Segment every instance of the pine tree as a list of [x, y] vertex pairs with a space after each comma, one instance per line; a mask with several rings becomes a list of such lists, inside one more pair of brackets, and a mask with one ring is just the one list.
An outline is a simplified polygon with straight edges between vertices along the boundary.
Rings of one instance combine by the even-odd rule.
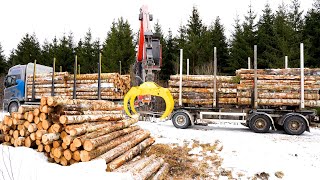
[[119, 72], [120, 66], [120, 60], [122, 68], [121, 69], [122, 73], [129, 73], [130, 68], [133, 64], [135, 60], [135, 55], [132, 30], [130, 28], [128, 21], [124, 21], [122, 17], [117, 20], [117, 22], [113, 21], [111, 28], [105, 41], [103, 45], [103, 59], [102, 65], [103, 71], [112, 72]]
[[276, 14], [274, 22], [274, 27], [276, 35], [276, 47], [278, 51], [277, 55], [277, 59], [275, 62], [274, 67], [281, 68], [285, 67], [284, 66], [284, 57], [287, 56], [291, 57], [290, 50], [290, 43], [291, 37], [293, 34], [293, 30], [289, 23], [288, 19], [288, 15], [285, 4], [283, 2], [278, 8], [276, 12]]
[[205, 33], [206, 27], [202, 24], [202, 20], [200, 18], [199, 13], [196, 7], [193, 7], [192, 14], [189, 18], [187, 25], [187, 42], [188, 42], [186, 47], [185, 52], [186, 57], [189, 57], [190, 61], [190, 71], [193, 75], [195, 72], [195, 68], [196, 66], [200, 66], [205, 62], [208, 60], [205, 56], [204, 58], [205, 53], [203, 53], [203, 47], [204, 43]]
[[25, 64], [34, 62], [34, 60], [37, 60], [37, 62], [41, 61], [41, 50], [40, 45], [37, 39], [35, 34], [31, 35], [31, 36], [27, 33], [21, 40], [19, 44], [18, 43], [17, 48], [14, 52], [14, 56], [11, 56], [12, 60], [11, 61], [12, 64], [11, 65], [21, 64]]
[[75, 55], [74, 48], [73, 35], [71, 32], [68, 36], [68, 38], [64, 33], [63, 37], [59, 40], [59, 43], [57, 47], [55, 55], [56, 59], [56, 63], [57, 67], [62, 67], [62, 71], [67, 71], [71, 73], [74, 73], [74, 67]]
[[173, 38], [172, 32], [173, 31], [169, 30], [168, 35], [166, 39], [165, 43], [163, 47], [163, 61], [160, 73], [160, 79], [163, 80], [168, 80], [170, 77], [170, 75], [175, 74], [175, 68], [173, 68], [175, 64], [176, 59], [178, 59], [177, 56], [177, 50], [174, 43], [175, 43], [174, 39]]
[[219, 15], [214, 22], [214, 27], [211, 31], [212, 41], [210, 44], [214, 45], [213, 46], [211, 49], [213, 53], [213, 47], [216, 47], [217, 49], [217, 66], [218, 72], [226, 73], [228, 71], [227, 67], [228, 67], [227, 63], [229, 54], [227, 41], [224, 32], [224, 27], [221, 25]]
[[248, 43], [245, 41], [243, 29], [240, 23], [239, 17], [237, 16], [236, 20], [235, 18], [235, 23], [234, 27], [235, 29], [233, 33], [232, 34], [230, 48], [230, 55], [228, 60], [229, 70], [231, 72], [241, 68], [247, 68], [247, 64], [248, 50], [247, 51], [244, 47], [244, 45]]
[[277, 56], [278, 50], [275, 48], [277, 43], [276, 42], [276, 33], [274, 29], [274, 14], [273, 14], [269, 4], [267, 4], [266, 3], [264, 11], [263, 9], [263, 14], [260, 18], [260, 19], [258, 23], [258, 35], [257, 33], [258, 39], [258, 68], [275, 68], [277, 64]]
[[319, 67], [320, 65], [319, 59], [320, 55], [320, 20], [319, 22], [320, 16], [320, 1], [318, 0], [313, 4], [313, 8], [307, 12], [307, 14], [305, 18], [305, 28], [303, 33], [305, 41], [305, 46], [306, 50], [305, 54], [309, 54], [308, 55], [305, 59], [305, 66], [308, 67]]
[[[288, 65], [289, 63], [289, 67], [299, 67], [300, 57], [300, 44], [303, 40], [303, 36], [304, 20], [302, 15], [304, 11], [300, 11], [300, 4], [299, 0], [292, 0], [290, 7], [288, 20], [293, 32], [291, 33], [289, 45], [290, 43], [290, 55]], [[305, 57], [308, 57], [307, 53]]]
[[95, 50], [93, 39], [92, 41], [92, 37], [91, 30], [89, 29], [84, 38], [84, 41], [80, 40], [76, 49], [76, 53], [78, 57], [78, 63], [81, 67], [81, 73], [90, 73], [97, 72], [97, 65], [99, 58], [99, 46], [97, 51], [96, 48]]
[[0, 74], [6, 73], [8, 66], [7, 68], [7, 64], [5, 56], [4, 56], [1, 43], [0, 44]]

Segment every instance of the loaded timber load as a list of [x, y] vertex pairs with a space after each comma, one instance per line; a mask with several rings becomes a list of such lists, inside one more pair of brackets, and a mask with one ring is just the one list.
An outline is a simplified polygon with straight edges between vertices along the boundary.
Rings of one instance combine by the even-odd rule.
[[[294, 68], [290, 69], [257, 69], [257, 80], [258, 98], [257, 102], [259, 106], [294, 106], [298, 107], [300, 105], [301, 91], [301, 82], [300, 73], [301, 73], [299, 68]], [[304, 68], [304, 91], [305, 107], [320, 107], [319, 93], [320, 87], [320, 69], [316, 68], [314, 69]], [[241, 69], [236, 71], [236, 75], [240, 78], [240, 82], [237, 87], [238, 105], [250, 105], [251, 101], [254, 78], [254, 70], [245, 69]]]
[[[74, 90], [74, 75], [67, 72], [62, 73], [55, 73], [54, 82], [52, 83], [52, 73], [44, 74], [36, 74], [35, 79], [35, 99], [39, 99], [44, 96], [52, 96], [52, 84], [54, 85], [54, 96], [62, 96], [68, 98], [72, 98]], [[123, 99], [123, 97], [127, 92], [130, 88], [130, 75], [120, 75], [117, 73], [101, 73], [101, 99], [111, 100], [116, 99]], [[98, 74], [77, 74], [75, 83], [76, 85], [76, 97], [79, 99], [98, 99]], [[33, 75], [28, 75], [27, 94], [27, 98], [30, 99], [32, 98]]]
[[[182, 103], [190, 106], [194, 105], [209, 106], [213, 104], [214, 82], [213, 84], [214, 77], [211, 75], [182, 75]], [[237, 82], [235, 82], [235, 76], [217, 76], [217, 92], [219, 103], [224, 104], [237, 104]], [[171, 75], [169, 82], [169, 90], [173, 97], [176, 104], [178, 103], [179, 95], [179, 75]]]

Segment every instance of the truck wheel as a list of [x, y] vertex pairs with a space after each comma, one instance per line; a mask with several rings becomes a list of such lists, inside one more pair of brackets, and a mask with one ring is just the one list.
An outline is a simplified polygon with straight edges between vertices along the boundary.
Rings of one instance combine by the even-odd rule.
[[249, 121], [249, 128], [255, 132], [258, 133], [264, 133], [268, 132], [271, 126], [271, 124], [270, 120], [267, 116], [263, 115], [256, 115], [252, 117]]
[[172, 118], [173, 125], [177, 128], [184, 129], [186, 128], [191, 124], [189, 116], [186, 113], [182, 112], [177, 112]]
[[17, 102], [11, 102], [8, 108], [9, 113], [11, 114], [11, 112], [17, 112], [18, 110], [18, 106]]
[[300, 135], [305, 132], [305, 131], [307, 127], [305, 120], [302, 117], [294, 115], [289, 117], [285, 120], [285, 121], [283, 126], [286, 133], [292, 135]]

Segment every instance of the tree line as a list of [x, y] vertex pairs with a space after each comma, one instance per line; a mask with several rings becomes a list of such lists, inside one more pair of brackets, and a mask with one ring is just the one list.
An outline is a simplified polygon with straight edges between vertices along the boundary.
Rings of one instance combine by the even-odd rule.
[[[244, 15], [244, 19], [241, 23], [239, 16], [235, 18], [234, 27], [231, 37], [227, 39], [224, 27], [219, 17], [215, 18], [211, 25], [206, 25], [202, 22], [201, 15], [196, 7], [193, 7], [191, 14], [188, 19], [186, 24], [181, 24], [175, 37], [170, 29], [167, 33], [164, 33], [159, 22], [155, 22], [153, 32], [160, 36], [163, 52], [163, 65], [160, 74], [160, 79], [167, 80], [170, 74], [174, 74], [178, 72], [179, 55], [179, 49], [184, 49], [184, 58], [190, 58], [190, 74], [208, 74], [212, 73], [213, 65], [214, 47], [217, 47], [218, 68], [219, 74], [234, 74], [235, 70], [242, 68], [247, 68], [247, 61], [249, 56], [253, 61], [253, 45], [258, 45], [258, 68], [284, 68], [284, 56], [289, 56], [289, 67], [299, 67], [300, 47], [301, 42], [305, 44], [305, 67], [319, 67], [320, 47], [320, 0], [316, 0], [311, 8], [305, 13], [301, 10], [299, 0], [292, 0], [290, 4], [281, 3], [274, 12], [267, 2], [259, 18], [251, 5], [249, 5], [247, 13]], [[73, 72], [75, 54], [81, 67], [81, 73], [92, 73], [97, 72], [97, 65], [100, 52], [102, 55], [102, 72], [119, 72], [121, 60], [121, 69], [122, 73], [129, 73], [135, 61], [135, 52], [137, 37], [133, 32], [128, 21], [121, 18], [113, 22], [104, 41], [97, 40], [93, 40], [90, 29], [78, 42], [75, 42], [72, 32], [59, 38], [56, 37], [50, 41], [46, 40], [41, 46], [35, 34], [26, 34], [21, 40], [15, 49], [13, 49], [7, 59], [4, 54], [0, 43], [0, 73], [5, 73], [9, 67], [18, 64], [24, 64], [32, 62], [36, 59], [39, 64], [51, 66], [53, 58], [56, 58], [56, 64], [57, 68], [61, 66], [63, 71]]]

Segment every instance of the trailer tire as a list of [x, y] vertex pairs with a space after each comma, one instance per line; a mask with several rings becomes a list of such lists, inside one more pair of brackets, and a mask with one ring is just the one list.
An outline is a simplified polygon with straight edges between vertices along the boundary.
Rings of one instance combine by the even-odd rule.
[[178, 112], [174, 114], [172, 118], [173, 125], [177, 128], [182, 129], [184, 129], [188, 127], [189, 125], [190, 127], [191, 122], [189, 117], [186, 113], [182, 112]]
[[17, 112], [19, 107], [18, 108], [18, 103], [16, 102], [11, 102], [8, 108], [8, 112], [11, 114], [11, 112]]
[[305, 121], [302, 117], [294, 115], [290, 116], [285, 120], [285, 121], [283, 126], [286, 133], [290, 135], [300, 135], [306, 131], [307, 127], [307, 125]]
[[258, 133], [265, 133], [269, 131], [271, 126], [271, 122], [269, 118], [265, 115], [258, 114], [258, 115], [253, 116], [249, 121], [249, 128], [255, 132]]

